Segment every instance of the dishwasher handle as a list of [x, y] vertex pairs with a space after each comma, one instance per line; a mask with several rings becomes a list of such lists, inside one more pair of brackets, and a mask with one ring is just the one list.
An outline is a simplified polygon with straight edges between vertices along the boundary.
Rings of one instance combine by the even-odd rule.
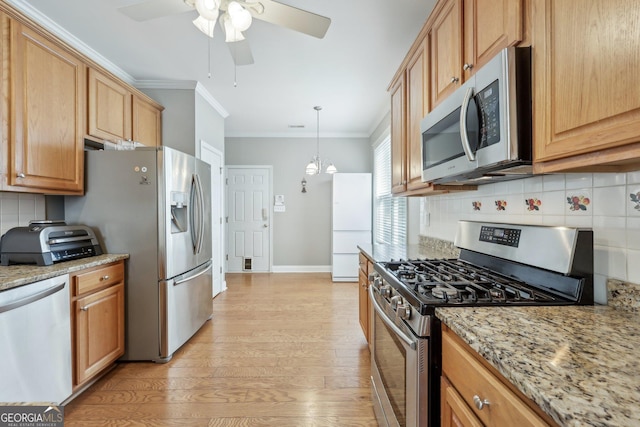
[[47, 297], [60, 291], [65, 287], [66, 283], [63, 283], [56, 285], [44, 290], [20, 299], [0, 306], [0, 313], [6, 312], [26, 305]]

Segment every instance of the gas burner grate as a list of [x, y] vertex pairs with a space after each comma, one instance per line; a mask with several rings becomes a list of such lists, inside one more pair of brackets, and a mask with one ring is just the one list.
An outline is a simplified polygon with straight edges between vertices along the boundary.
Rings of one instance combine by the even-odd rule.
[[501, 275], [485, 268], [476, 266], [461, 260], [457, 260], [436, 259], [438, 260], [414, 260], [390, 262], [384, 267], [424, 303], [431, 304], [462, 304], [471, 305], [475, 304], [544, 303], [552, 303], [556, 299], [549, 295], [538, 292], [520, 280]]

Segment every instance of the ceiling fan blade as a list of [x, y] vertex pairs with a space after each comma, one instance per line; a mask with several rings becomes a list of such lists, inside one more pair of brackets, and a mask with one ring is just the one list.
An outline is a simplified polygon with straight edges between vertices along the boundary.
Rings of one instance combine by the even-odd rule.
[[331, 23], [331, 19], [311, 12], [287, 5], [271, 0], [258, 0], [264, 7], [263, 13], [258, 13], [251, 8], [249, 9], [253, 16], [255, 18], [300, 32], [319, 38], [323, 38]]
[[182, 0], [147, 0], [134, 4], [118, 8], [118, 11], [137, 21], [144, 21], [194, 10], [193, 6], [186, 3]]
[[228, 45], [230, 52], [235, 64], [238, 66], [249, 65], [253, 64], [254, 62], [250, 46], [246, 39], [239, 41], [225, 43]]

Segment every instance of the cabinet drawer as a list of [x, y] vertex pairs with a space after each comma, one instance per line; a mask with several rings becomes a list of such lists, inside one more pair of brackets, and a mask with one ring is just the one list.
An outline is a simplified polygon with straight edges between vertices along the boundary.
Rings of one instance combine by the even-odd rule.
[[124, 280], [124, 265], [122, 261], [117, 263], [98, 267], [83, 272], [74, 276], [73, 279], [73, 292], [74, 296], [80, 295], [97, 290], [98, 289], [116, 284]]
[[[442, 365], [443, 373], [450, 381], [465, 402], [473, 411], [483, 424], [496, 427], [505, 426], [517, 426], [521, 427], [534, 426], [549, 426], [546, 422], [540, 417], [496, 376], [476, 359], [450, 331], [443, 333], [442, 342]], [[479, 410], [474, 403], [474, 396], [490, 403]]]

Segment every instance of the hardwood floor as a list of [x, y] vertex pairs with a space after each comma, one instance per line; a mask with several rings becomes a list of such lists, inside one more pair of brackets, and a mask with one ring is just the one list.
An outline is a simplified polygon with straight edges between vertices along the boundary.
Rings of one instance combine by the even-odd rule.
[[213, 318], [165, 364], [143, 363], [123, 363], [65, 407], [65, 426], [190, 426], [233, 427], [240, 426], [317, 427], [334, 426], [354, 427], [377, 426], [372, 407], [369, 384], [370, 368], [370, 354], [358, 322], [358, 283], [332, 283], [329, 274], [227, 274], [228, 290], [213, 299]]

